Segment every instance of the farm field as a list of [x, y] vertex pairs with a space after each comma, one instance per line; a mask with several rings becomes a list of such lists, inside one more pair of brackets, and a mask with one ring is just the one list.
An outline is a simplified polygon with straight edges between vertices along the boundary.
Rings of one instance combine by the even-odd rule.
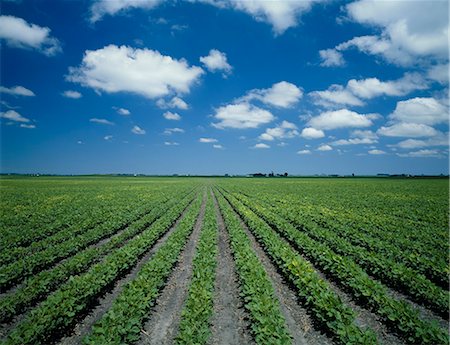
[[0, 182], [0, 344], [407, 344], [448, 344], [449, 300], [449, 179], [316, 178], [48, 177], [1, 177]]

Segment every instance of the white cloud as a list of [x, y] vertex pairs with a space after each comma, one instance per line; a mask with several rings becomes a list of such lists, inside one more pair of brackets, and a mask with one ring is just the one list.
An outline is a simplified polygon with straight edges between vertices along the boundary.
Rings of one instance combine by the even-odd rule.
[[413, 91], [427, 89], [428, 87], [427, 83], [421, 75], [417, 73], [406, 73], [402, 78], [392, 81], [381, 81], [376, 78], [370, 78], [359, 80], [351, 79], [347, 84], [347, 89], [351, 91], [356, 96], [365, 99], [371, 99], [382, 95], [393, 96], [400, 96], [405, 95]]
[[424, 158], [429, 157], [435, 157], [440, 158], [443, 156], [442, 155], [439, 151], [435, 150], [423, 149], [421, 150], [415, 151], [407, 153], [397, 153], [398, 156], [403, 157], [413, 157], [411, 158], [422, 157]]
[[441, 64], [435, 65], [429, 68], [427, 72], [427, 77], [432, 80], [436, 81], [444, 85], [449, 83], [449, 65], [448, 63], [446, 64]]
[[184, 133], [185, 131], [184, 129], [175, 127], [176, 128], [166, 128], [164, 132], [164, 134], [169, 135], [173, 134], [174, 133]]
[[127, 109], [123, 108], [120, 108], [116, 109], [116, 110], [119, 115], [126, 116], [130, 115], [132, 113]]
[[332, 107], [338, 105], [363, 106], [364, 104], [359, 98], [354, 95], [347, 89], [340, 85], [332, 84], [327, 90], [321, 91], [315, 91], [308, 93], [314, 99], [314, 103], [320, 105], [327, 107]]
[[448, 60], [448, 3], [444, 1], [384, 1], [362, 0], [350, 3], [346, 7], [350, 18], [359, 23], [371, 26], [381, 31], [380, 36], [362, 36], [354, 38], [337, 46], [339, 52], [354, 47], [367, 54], [382, 56], [388, 62], [400, 65], [412, 65], [430, 58], [439, 61]]
[[94, 118], [92, 118], [88, 121], [95, 123], [109, 125], [114, 125], [114, 123], [108, 120], [104, 119]]
[[219, 144], [215, 144], [214, 143], [213, 148], [218, 149], [223, 149], [223, 146]]
[[299, 21], [299, 17], [310, 10], [313, 4], [319, 2], [314, 0], [290, 1], [271, 1], [249, 0], [197, 0], [197, 1], [210, 4], [220, 8], [232, 8], [236, 10], [242, 11], [252, 16], [256, 21], [269, 23], [272, 27], [275, 35], [279, 35], [283, 33], [289, 28], [297, 26]]
[[104, 136], [104, 140], [108, 141], [112, 140], [113, 136], [111, 135], [106, 135], [108, 136]]
[[34, 92], [22, 86], [16, 86], [9, 88], [1, 86], [0, 87], [0, 93], [4, 93], [16, 96], [35, 96]]
[[2, 118], [13, 121], [18, 122], [27, 123], [31, 121], [17, 112], [13, 110], [9, 110], [5, 112], [0, 112], [0, 118]]
[[257, 149], [266, 149], [270, 148], [270, 146], [266, 144], [262, 143], [257, 143], [259, 144], [255, 144], [252, 148]]
[[370, 139], [378, 139], [378, 135], [370, 130], [355, 130], [351, 132], [351, 136], [355, 138]]
[[371, 121], [377, 119], [381, 116], [377, 114], [361, 114], [351, 111], [347, 109], [342, 109], [334, 111], [328, 111], [324, 112], [317, 116], [310, 119], [307, 124], [312, 127], [317, 129], [328, 130], [351, 127], [356, 128], [369, 127], [374, 123]]
[[272, 87], [267, 89], [255, 89], [248, 92], [246, 96], [242, 97], [240, 100], [249, 101], [256, 99], [266, 104], [282, 108], [289, 108], [296, 104], [302, 97], [303, 93], [302, 89], [291, 83], [285, 81], [281, 81], [272, 85]]
[[297, 154], [302, 155], [312, 154], [311, 153], [311, 151], [307, 149], [303, 149], [305, 150], [301, 150], [297, 151]]
[[230, 128], [245, 129], [252, 128], [256, 128], [264, 124], [266, 124], [274, 120], [274, 116], [268, 111], [249, 104], [250, 103], [242, 102], [244, 103], [231, 104], [217, 108], [214, 117], [218, 122], [211, 124], [218, 129]]
[[332, 142], [331, 145], [336, 146], [354, 145], [365, 144], [373, 144], [379, 142], [375, 139], [365, 138], [351, 138], [349, 139], [342, 139]]
[[200, 138], [199, 141], [201, 143], [217, 143], [218, 141], [217, 139], [213, 138]]
[[142, 135], [146, 134], [146, 131], [138, 126], [136, 124], [131, 130], [131, 132], [137, 135]]
[[165, 140], [164, 145], [169, 146], [179, 146], [179, 143], [178, 142], [174, 142], [166, 141]]
[[275, 127], [266, 129], [265, 133], [261, 134], [258, 138], [262, 140], [272, 141], [276, 139], [280, 140], [281, 139], [286, 139], [293, 138], [299, 135], [299, 133], [296, 125], [287, 121], [283, 121], [282, 123]]
[[167, 102], [163, 99], [158, 99], [156, 103], [157, 106], [162, 109], [175, 108], [182, 109], [180, 110], [185, 110], [189, 108], [188, 104], [182, 99], [179, 97], [175, 96], [168, 102]]
[[37, 127], [33, 124], [20, 124], [20, 127], [22, 128], [33, 129]]
[[34, 49], [48, 56], [52, 56], [62, 51], [58, 40], [50, 35], [51, 30], [47, 27], [41, 27], [35, 24], [27, 23], [24, 19], [12, 16], [2, 15], [0, 18], [0, 39], [4, 39], [9, 46], [26, 49]]
[[215, 49], [211, 49], [208, 56], [206, 56], [200, 57], [200, 62], [202, 62], [210, 72], [222, 71], [226, 74], [230, 74], [232, 70], [232, 66], [227, 62], [227, 59], [226, 54]]
[[409, 123], [405, 123], [401, 122], [388, 127], [381, 127], [377, 132], [379, 135], [393, 137], [408, 137], [412, 138], [421, 137], [428, 137], [435, 136], [440, 133], [432, 127], [424, 124]]
[[316, 129], [312, 127], [308, 127], [303, 129], [300, 136], [306, 139], [317, 139], [322, 138], [326, 135], [325, 134], [322, 130]]
[[432, 125], [449, 122], [449, 112], [448, 108], [434, 98], [423, 98], [418, 97], [398, 102], [394, 111], [389, 117], [392, 121], [402, 122]]
[[82, 94], [80, 92], [71, 90], [67, 90], [63, 92], [62, 95], [63, 96], [67, 98], [76, 99], [78, 99], [82, 97]]
[[165, 119], [170, 120], [178, 121], [181, 120], [181, 116], [179, 114], [170, 112], [171, 111], [168, 111], [164, 113], [163, 116]]
[[78, 139], [77, 144], [81, 145], [82, 143], [83, 145], [83, 141], [79, 140]]
[[411, 139], [407, 139], [393, 145], [389, 145], [392, 147], [397, 147], [401, 149], [414, 149], [426, 147], [445, 146], [449, 147], [449, 139], [448, 134], [440, 133], [434, 137], [425, 140]]
[[68, 80], [99, 91], [104, 91], [108, 93], [127, 92], [138, 94], [151, 99], [165, 96], [173, 92], [188, 93], [191, 87], [204, 72], [201, 68], [194, 66], [190, 67], [185, 59], [178, 60], [171, 57], [162, 55], [157, 51], [146, 49], [136, 49], [125, 46], [110, 45], [94, 51], [85, 51], [81, 66], [77, 68], [69, 68]]
[[96, 0], [92, 5], [90, 9], [90, 22], [94, 23], [102, 19], [106, 15], [110, 15], [112, 16], [117, 14], [122, 13], [133, 8], [151, 9], [159, 5], [163, 1], [159, 0]]
[[334, 149], [329, 145], [324, 144], [320, 145], [317, 149], [319, 151], [330, 151]]
[[322, 61], [320, 65], [325, 67], [342, 66], [345, 64], [342, 53], [340, 52], [335, 49], [327, 49], [323, 50], [319, 50], [319, 54]]
[[372, 155], [381, 155], [386, 154], [386, 152], [378, 149], [371, 149], [373, 150], [369, 150], [368, 153]]

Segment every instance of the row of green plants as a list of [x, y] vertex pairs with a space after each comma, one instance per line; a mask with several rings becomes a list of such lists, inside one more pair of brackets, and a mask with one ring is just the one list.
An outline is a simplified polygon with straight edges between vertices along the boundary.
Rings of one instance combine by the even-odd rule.
[[[270, 204], [278, 204], [280, 209], [284, 210], [284, 214], [290, 215], [301, 214], [306, 218], [312, 220], [322, 227], [327, 228], [343, 237], [352, 244], [364, 247], [382, 256], [401, 263], [423, 275], [440, 287], [448, 290], [449, 269], [447, 261], [442, 253], [446, 251], [441, 244], [447, 242], [448, 234], [444, 233], [440, 236], [440, 232], [433, 226], [420, 232], [420, 237], [412, 231], [416, 224], [407, 225], [398, 221], [394, 225], [383, 223], [382, 219], [386, 215], [377, 215], [375, 219], [352, 214], [338, 212], [341, 210], [331, 210], [327, 207], [319, 207], [308, 204], [299, 204], [299, 200], [294, 196], [284, 196], [278, 199], [271, 194], [260, 193], [256, 198], [270, 200]], [[429, 243], [424, 240], [428, 237]], [[404, 209], [407, 214], [408, 210]]]
[[136, 206], [131, 204], [124, 207], [116, 206], [114, 214], [110, 214], [106, 212], [101, 214], [97, 214], [94, 219], [87, 215], [85, 219], [84, 219], [74, 227], [68, 227], [57, 232], [39, 241], [34, 242], [27, 246], [16, 246], [12, 245], [4, 250], [0, 254], [0, 267], [29, 255], [35, 254], [48, 248], [59, 244], [71, 239], [75, 236], [89, 232], [94, 227], [99, 226], [110, 218], [119, 219], [136, 219], [147, 213], [152, 205], [168, 199], [168, 197], [164, 195], [155, 196], [151, 203], [147, 203], [143, 206], [136, 208]]
[[137, 277], [125, 286], [108, 311], [92, 328], [92, 333], [83, 339], [83, 344], [106, 344], [110, 345], [115, 344], [128, 344], [136, 342], [140, 337], [142, 326], [156, 300], [156, 299], [179, 258], [180, 253], [193, 229], [195, 222], [199, 215], [199, 212], [202, 201], [201, 194], [194, 203], [194, 204], [188, 211], [175, 230], [147, 263], [143, 265]]
[[87, 270], [90, 266], [99, 261], [106, 255], [114, 249], [118, 248], [126, 244], [126, 242], [143, 231], [157, 219], [161, 217], [165, 212], [176, 204], [186, 205], [191, 202], [194, 196], [192, 192], [180, 200], [173, 199], [168, 202], [162, 202], [158, 205], [153, 207], [152, 211], [139, 220], [132, 223], [121, 233], [113, 236], [110, 241], [98, 247], [92, 248], [88, 248], [67, 259], [59, 265], [49, 270], [41, 272], [29, 278], [17, 289], [12, 293], [7, 295], [0, 299], [0, 323], [7, 322], [17, 315], [21, 313], [28, 307], [45, 298], [46, 296], [65, 282], [72, 276], [78, 275]]
[[363, 247], [351, 244], [340, 234], [324, 228], [311, 221], [310, 218], [297, 211], [297, 209], [289, 205], [277, 206], [270, 206], [270, 199], [251, 199], [241, 194], [232, 194], [236, 197], [259, 215], [265, 218], [265, 211], [261, 207], [263, 202], [265, 208], [270, 210], [274, 213], [280, 215], [297, 227], [298, 229], [317, 241], [325, 243], [335, 252], [341, 255], [350, 257], [359, 265], [371, 275], [381, 280], [385, 284], [406, 294], [419, 303], [423, 304], [427, 307], [433, 309], [443, 317], [448, 319], [449, 293], [431, 282], [424, 276], [415, 271], [410, 268], [387, 257], [370, 251]]
[[213, 311], [214, 288], [216, 273], [218, 246], [218, 226], [216, 218], [216, 214], [211, 195], [207, 203], [202, 228], [193, 262], [193, 268], [192, 277], [187, 298], [183, 309], [181, 315], [178, 334], [175, 342], [178, 344], [184, 344], [188, 345], [193, 344], [199, 345], [206, 344], [211, 333], [210, 321]]
[[90, 307], [98, 298], [104, 292], [119, 278], [128, 272], [138, 261], [175, 222], [187, 206], [181, 203], [168, 210], [162, 217], [158, 219], [147, 229], [120, 248], [113, 251], [100, 262], [91, 267], [86, 273], [77, 276], [73, 276], [63, 285], [29, 313], [7, 336], [4, 344], [46, 344], [52, 341], [54, 334], [69, 327], [75, 323], [79, 315]]
[[[297, 247], [301, 252], [309, 258], [321, 269], [334, 279], [354, 296], [358, 301], [381, 317], [383, 321], [402, 335], [410, 342], [424, 344], [448, 344], [448, 335], [434, 322], [425, 321], [420, 318], [417, 311], [406, 302], [397, 300], [391, 297], [384, 286], [378, 282], [371, 279], [364, 270], [348, 257], [335, 254], [325, 243], [311, 239], [307, 234], [298, 230], [287, 221], [275, 213], [254, 203], [252, 207], [258, 210], [257, 215], [229, 193], [227, 196], [239, 213], [250, 222], [254, 222], [255, 226], [270, 228], [271, 226]], [[264, 220], [257, 217], [261, 216]]]
[[271, 227], [231, 195], [225, 193], [225, 198], [239, 215], [278, 268], [282, 272], [286, 279], [296, 287], [298, 296], [310, 310], [314, 317], [339, 344], [377, 344], [376, 337], [372, 330], [362, 330], [355, 323], [355, 314], [352, 309], [345, 305], [340, 298], [332, 289], [326, 281], [322, 279], [310, 264], [291, 248], [287, 242], [271, 229]]
[[281, 312], [279, 303], [270, 280], [264, 268], [252, 247], [249, 239], [236, 216], [221, 194], [215, 192], [223, 219], [229, 235], [232, 254], [235, 262], [240, 285], [240, 293], [243, 299], [245, 308], [248, 312], [251, 323], [251, 330], [256, 343], [261, 345], [278, 344], [292, 344], [292, 339], [286, 326], [284, 317]]
[[121, 230], [125, 229], [128, 224], [138, 219], [144, 214], [149, 212], [159, 203], [155, 201], [153, 203], [147, 204], [140, 208], [135, 212], [117, 212], [112, 216], [108, 217], [103, 223], [85, 232], [72, 237], [66, 241], [48, 247], [42, 251], [30, 255], [24, 256], [20, 259], [5, 266], [0, 267], [0, 291], [2, 291], [47, 268], [59, 261], [75, 254], [89, 246], [98, 242], [103, 239], [108, 237]]

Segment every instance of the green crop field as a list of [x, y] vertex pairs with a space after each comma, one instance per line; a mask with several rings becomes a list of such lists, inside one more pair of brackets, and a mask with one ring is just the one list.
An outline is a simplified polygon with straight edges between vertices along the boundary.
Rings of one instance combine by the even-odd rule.
[[344, 344], [448, 344], [449, 298], [449, 180], [417, 178], [269, 178], [131, 177], [4, 177], [0, 181], [1, 214], [0, 253], [0, 340], [2, 344]]

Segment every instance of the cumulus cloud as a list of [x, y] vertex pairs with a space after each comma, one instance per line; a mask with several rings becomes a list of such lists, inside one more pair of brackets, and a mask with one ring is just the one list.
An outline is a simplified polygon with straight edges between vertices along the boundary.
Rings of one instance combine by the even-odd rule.
[[178, 121], [181, 120], [181, 116], [179, 114], [168, 111], [164, 113], [163, 116], [165, 119], [170, 120]]
[[428, 69], [427, 73], [427, 77], [432, 80], [444, 85], [449, 83], [449, 65], [448, 63], [446, 64], [438, 64], [433, 66]]
[[22, 124], [24, 123], [20, 124], [20, 127], [22, 128], [33, 129], [37, 127], [33, 124]]
[[258, 100], [265, 104], [277, 107], [284, 108], [289, 108], [296, 104], [302, 97], [303, 93], [302, 89], [291, 83], [285, 81], [281, 81], [272, 85], [272, 87], [267, 89], [255, 89], [248, 92], [245, 96], [239, 100], [244, 101]]
[[372, 155], [381, 155], [386, 154], [386, 152], [382, 150], [376, 149], [371, 149], [373, 150], [369, 150], [368, 153]]
[[218, 144], [214, 144], [213, 147], [213, 148], [218, 149], [223, 149], [224, 147], [222, 145]]
[[445, 146], [449, 147], [449, 140], [448, 133], [445, 134], [441, 133], [437, 133], [439, 134], [431, 138], [425, 140], [413, 139], [408, 139], [401, 141], [398, 143], [393, 145], [389, 145], [389, 146], [398, 148], [403, 149], [414, 149], [428, 147]]
[[448, 59], [449, 40], [448, 33], [448, 3], [444, 1], [440, 2], [414, 1], [383, 1], [361, 0], [350, 3], [346, 7], [349, 18], [359, 23], [370, 26], [381, 31], [380, 35], [372, 35], [356, 37], [335, 47], [336, 52], [343, 51], [353, 47], [367, 54], [379, 56], [391, 63], [405, 66], [417, 64], [418, 60], [432, 59], [436, 61], [444, 61]]
[[310, 153], [312, 152], [308, 149], [303, 149], [305, 150], [301, 150], [297, 151], [297, 154], [302, 155], [312, 154]]
[[137, 135], [142, 135], [146, 134], [146, 131], [140, 127], [136, 125], [131, 129], [131, 132]]
[[30, 122], [30, 120], [19, 113], [13, 110], [9, 110], [5, 112], [0, 112], [0, 118], [3, 118], [12, 121], [17, 122], [26, 123]]
[[223, 71], [225, 75], [231, 73], [232, 69], [232, 67], [227, 61], [227, 59], [226, 54], [215, 49], [211, 49], [209, 53], [209, 55], [201, 57], [200, 56], [200, 60], [210, 72]]
[[320, 65], [324, 67], [344, 66], [345, 62], [342, 53], [338, 51], [335, 49], [326, 49], [324, 50], [320, 50], [319, 53], [320, 57], [322, 61]]
[[317, 149], [317, 151], [330, 151], [334, 149], [329, 145], [325, 144], [324, 144], [320, 145]]
[[325, 135], [325, 133], [321, 130], [311, 127], [306, 127], [308, 128], [304, 128], [301, 133], [300, 136], [306, 139], [316, 139], [323, 138]]
[[47, 27], [42, 27], [35, 24], [31, 24], [25, 21], [24, 19], [12, 16], [2, 15], [0, 18], [0, 39], [5, 40], [8, 46], [26, 49], [34, 49], [48, 56], [52, 56], [62, 51], [59, 41], [50, 35], [51, 30]]
[[362, 106], [364, 103], [347, 89], [340, 85], [332, 84], [327, 90], [321, 91], [315, 91], [308, 93], [313, 99], [315, 104], [321, 105], [327, 107], [333, 107], [337, 105]]
[[34, 92], [22, 86], [14, 86], [9, 88], [1, 86], [0, 87], [0, 93], [4, 93], [16, 96], [27, 96], [25, 97], [35, 96]]
[[370, 139], [378, 139], [378, 135], [370, 130], [354, 130], [351, 132], [351, 136], [355, 138]]
[[271, 25], [275, 35], [281, 35], [288, 29], [298, 25], [300, 16], [304, 13], [308, 12], [312, 7], [314, 3], [322, 2], [319, 0], [285, 1], [270, 1], [248, 0], [192, 0], [194, 1], [206, 3], [221, 8], [231, 8], [249, 14], [258, 22], [265, 22]]
[[428, 83], [423, 76], [418, 73], [406, 73], [403, 77], [396, 80], [382, 81], [377, 78], [368, 78], [359, 80], [353, 79], [349, 80], [345, 86], [334, 84], [330, 86], [327, 90], [321, 91], [314, 91], [308, 94], [314, 99], [314, 103], [320, 105], [327, 107], [334, 107], [342, 105], [356, 106], [360, 106], [364, 105], [363, 99], [370, 99], [381, 96], [402, 96], [416, 90], [423, 90], [429, 88]]
[[270, 148], [270, 146], [266, 144], [262, 143], [257, 143], [259, 144], [255, 144], [252, 148], [257, 149], [266, 149]]
[[114, 125], [114, 123], [106, 119], [92, 118], [88, 121], [95, 123], [107, 125]]
[[213, 138], [200, 138], [199, 141], [201, 143], [217, 143], [218, 141], [217, 139]]
[[286, 139], [293, 138], [299, 135], [299, 133], [296, 125], [292, 123], [287, 121], [283, 121], [282, 123], [277, 126], [273, 128], [269, 128], [262, 134], [259, 137], [260, 140], [272, 141], [276, 139], [280, 140], [282, 139]]
[[165, 140], [164, 145], [169, 146], [179, 146], [179, 143], [178, 142], [174, 142], [166, 141]]
[[173, 108], [177, 108], [183, 110], [185, 110], [189, 108], [188, 104], [182, 99], [180, 97], [174, 96], [168, 103], [166, 100], [162, 99], [158, 99], [156, 103], [159, 108], [164, 109]]
[[270, 112], [245, 102], [241, 103], [231, 104], [217, 108], [214, 117], [218, 122], [211, 124], [218, 129], [231, 128], [242, 129], [255, 128], [273, 121], [275, 117]]
[[379, 142], [375, 139], [365, 138], [350, 138], [348, 139], [342, 139], [332, 142], [331, 145], [336, 146], [354, 145], [365, 144], [373, 144]]
[[181, 128], [176, 127], [174, 128], [166, 128], [164, 132], [164, 134], [169, 135], [173, 134], [174, 133], [184, 133], [185, 131], [185, 130]]
[[397, 153], [398, 156], [403, 157], [412, 157], [414, 158], [421, 157], [425, 158], [430, 157], [440, 158], [444, 156], [437, 150], [423, 149], [421, 150], [415, 151], [407, 153]]
[[94, 23], [102, 19], [106, 15], [114, 15], [126, 12], [128, 10], [135, 8], [147, 9], [151, 9], [159, 5], [163, 0], [96, 0], [92, 5], [90, 9], [90, 21]]
[[379, 119], [380, 115], [376, 114], [360, 114], [356, 112], [345, 109], [341, 109], [334, 111], [328, 111], [324, 112], [317, 116], [310, 119], [307, 124], [312, 127], [317, 129], [328, 130], [336, 129], [341, 128], [354, 128], [369, 127], [373, 125], [373, 120]]
[[78, 99], [82, 97], [82, 94], [80, 92], [71, 90], [67, 90], [63, 92], [62, 95], [63, 96], [67, 98], [76, 99]]
[[174, 92], [181, 93], [189, 93], [192, 86], [204, 72], [200, 67], [190, 66], [185, 59], [178, 60], [161, 54], [157, 51], [146, 49], [136, 49], [125, 46], [110, 45], [94, 51], [90, 50], [85, 52], [81, 65], [76, 68], [69, 68], [68, 80], [99, 91], [103, 91], [108, 93], [127, 92], [138, 94], [151, 99], [162, 97]]
[[117, 108], [116, 110], [119, 115], [126, 116], [130, 115], [131, 113], [128, 109], [122, 108]]
[[434, 98], [424, 98], [418, 97], [407, 100], [397, 102], [394, 112], [388, 116], [392, 121], [431, 125], [442, 123], [449, 123], [449, 108]]
[[412, 138], [423, 137], [428, 137], [435, 136], [440, 133], [434, 128], [424, 124], [408, 123], [400, 122], [402, 123], [397, 123], [387, 127], [382, 126], [376, 133], [383, 136], [394, 137], [408, 137]]
[[113, 136], [111, 135], [106, 135], [108, 136], [104, 136], [104, 140], [109, 141], [113, 139]]

